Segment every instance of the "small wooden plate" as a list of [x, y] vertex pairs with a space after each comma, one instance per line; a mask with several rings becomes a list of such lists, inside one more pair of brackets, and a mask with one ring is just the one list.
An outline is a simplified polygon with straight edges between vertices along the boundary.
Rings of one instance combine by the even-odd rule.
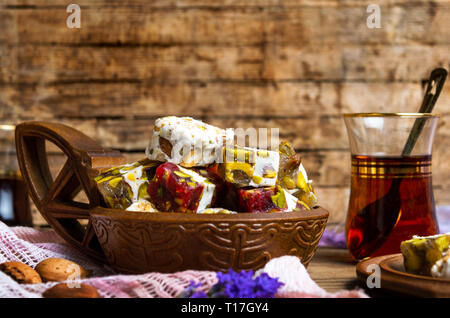
[[450, 297], [450, 280], [446, 279], [442, 279], [419, 275], [411, 274], [406, 272], [403, 265], [403, 258], [402, 254], [391, 254], [389, 255], [381, 256], [367, 259], [360, 262], [356, 265], [356, 270], [358, 278], [366, 282], [367, 278], [374, 273], [373, 265], [377, 265], [380, 266], [381, 280], [381, 288], [386, 289], [405, 294], [421, 297], [436, 297], [440, 298], [445, 297]]

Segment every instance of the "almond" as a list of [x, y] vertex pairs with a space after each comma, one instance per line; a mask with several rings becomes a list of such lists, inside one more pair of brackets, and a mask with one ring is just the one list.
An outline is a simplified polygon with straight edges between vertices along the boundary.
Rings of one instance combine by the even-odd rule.
[[50, 288], [44, 292], [42, 296], [45, 298], [101, 298], [97, 290], [93, 287], [89, 285], [85, 284], [80, 284], [77, 286], [70, 286], [65, 283], [60, 283]]
[[165, 153], [168, 157], [171, 157], [172, 155], [172, 149], [173, 147], [170, 141], [162, 137], [159, 137], [159, 143], [161, 151]]
[[37, 271], [36, 271], [30, 266], [20, 262], [14, 261], [10, 261], [12, 262], [7, 262], [0, 264], [0, 271], [1, 271], [8, 275], [12, 278], [19, 283], [24, 284], [31, 284], [42, 283], [42, 280], [40, 276]]
[[53, 281], [63, 281], [68, 280], [83, 279], [88, 277], [92, 273], [85, 269], [80, 265], [71, 261], [65, 259], [59, 258], [50, 258], [40, 262], [36, 267], [36, 270], [40, 275], [44, 282]]

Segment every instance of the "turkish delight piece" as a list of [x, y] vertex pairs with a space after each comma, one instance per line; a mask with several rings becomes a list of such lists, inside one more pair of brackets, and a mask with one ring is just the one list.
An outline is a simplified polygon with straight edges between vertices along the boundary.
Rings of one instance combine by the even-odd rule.
[[295, 179], [294, 175], [295, 175], [301, 163], [301, 158], [299, 154], [297, 154], [292, 146], [289, 142], [280, 142], [279, 147], [280, 161], [278, 173], [278, 184], [284, 188], [291, 189], [295, 188]]
[[309, 210], [308, 206], [290, 194], [285, 190], [278, 186], [274, 187], [269, 187], [253, 188], [249, 189], [245, 188], [238, 189], [239, 203], [241, 212], [259, 213], [264, 212], [289, 212], [297, 210]]
[[260, 149], [235, 146], [230, 147], [224, 147], [222, 155], [223, 162], [219, 164], [219, 173], [226, 181], [240, 187], [258, 187], [275, 186], [277, 178], [280, 157], [278, 152]]
[[235, 187], [230, 183], [224, 180], [221, 176], [218, 170], [218, 164], [214, 164], [206, 167], [197, 167], [192, 169], [202, 176], [206, 178], [216, 186], [216, 198], [212, 207], [215, 208], [221, 208], [233, 211], [237, 210], [238, 208], [237, 202], [238, 200]]
[[149, 182], [148, 191], [151, 201], [159, 211], [193, 213], [210, 207], [213, 203], [215, 199], [215, 193], [216, 187], [211, 181], [192, 170], [187, 169], [175, 164], [167, 162], [159, 166], [156, 170], [154, 178]]
[[450, 233], [446, 234], [443, 234], [423, 237], [415, 236], [412, 239], [401, 242], [400, 248], [404, 259], [404, 264], [406, 271], [415, 274], [431, 276], [431, 267], [449, 251], [450, 241]]
[[306, 171], [301, 163], [295, 175], [294, 174], [295, 180], [295, 187], [287, 191], [296, 197], [301, 201], [307, 204], [310, 208], [317, 206], [318, 202], [317, 196], [312, 186], [312, 180], [308, 179]]
[[309, 180], [307, 173], [301, 161], [300, 155], [296, 154], [291, 144], [287, 142], [281, 142], [279, 146], [280, 160], [280, 164], [277, 183], [283, 188], [287, 189], [289, 193], [295, 196], [300, 200], [305, 203], [311, 208], [317, 205], [318, 201], [317, 197], [312, 186], [312, 180]]
[[207, 179], [208, 181], [213, 183], [216, 187], [215, 191], [216, 191], [217, 196], [222, 195], [226, 187], [226, 183], [222, 178], [218, 172], [217, 165], [218, 164], [214, 164], [207, 167], [196, 167], [191, 169], [196, 172], [201, 176]]
[[135, 202], [141, 199], [148, 200], [149, 196], [147, 192], [148, 183], [155, 173], [157, 166], [162, 163], [145, 159], [144, 159], [133, 163], [115, 167], [105, 171], [94, 179], [98, 189], [102, 196], [107, 206], [111, 208], [126, 209]]
[[180, 165], [184, 167], [203, 166], [214, 163], [221, 151], [223, 146], [227, 144], [232, 144], [234, 139], [234, 133], [232, 129], [222, 129], [202, 122], [189, 117], [184, 117], [168, 116], [156, 120], [153, 130], [153, 133], [146, 151], [146, 156], [150, 159], [165, 162], [169, 162]]
[[237, 212], [228, 210], [229, 209], [219, 208], [209, 208], [197, 212], [197, 214], [237, 214]]
[[146, 212], [159, 212], [153, 205], [152, 203], [144, 199], [139, 199], [139, 200], [133, 203], [126, 209], [127, 211]]
[[435, 263], [432, 267], [431, 270], [431, 276], [437, 278], [450, 279], [450, 251], [448, 251], [446, 255]]

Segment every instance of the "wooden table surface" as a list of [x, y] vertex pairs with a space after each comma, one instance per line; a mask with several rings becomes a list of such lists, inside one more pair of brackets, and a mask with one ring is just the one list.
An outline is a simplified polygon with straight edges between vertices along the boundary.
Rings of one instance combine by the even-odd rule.
[[352, 289], [359, 286], [359, 280], [357, 279], [355, 267], [356, 263], [351, 257], [349, 253], [346, 249], [342, 249], [319, 247], [309, 265], [307, 269], [312, 279], [321, 287], [330, 292], [336, 292], [343, 289]]
[[365, 284], [358, 279], [356, 273], [356, 264], [357, 262], [352, 259], [349, 253], [346, 249], [342, 249], [319, 247], [316, 253], [310, 263], [307, 269], [312, 279], [322, 288], [329, 292], [336, 292], [343, 289], [347, 289], [362, 288], [371, 297], [381, 298], [392, 297], [404, 297], [406, 296], [383, 289], [370, 289], [365, 286]]

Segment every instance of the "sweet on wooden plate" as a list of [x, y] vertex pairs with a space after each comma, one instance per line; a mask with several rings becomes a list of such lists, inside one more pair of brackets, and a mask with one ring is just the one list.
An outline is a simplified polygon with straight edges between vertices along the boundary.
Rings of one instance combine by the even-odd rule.
[[380, 270], [380, 279], [381, 287], [386, 289], [405, 294], [421, 297], [450, 297], [450, 280], [421, 275], [417, 275], [406, 272], [403, 263], [403, 258], [402, 254], [391, 254], [372, 258], [369, 258], [358, 263], [356, 267], [356, 271], [359, 278], [365, 282], [370, 275], [374, 274], [374, 265], [379, 266]]
[[[76, 129], [58, 123], [28, 122], [16, 126], [16, 145], [20, 168], [30, 194], [39, 211], [56, 232], [69, 243], [98, 260], [110, 263], [118, 271], [131, 273], [158, 272], [172, 272], [189, 269], [225, 271], [231, 268], [238, 270], [258, 269], [272, 258], [284, 255], [297, 255], [306, 266], [314, 254], [326, 224], [328, 212], [320, 207], [306, 211], [273, 213], [203, 214], [133, 212], [102, 207], [101, 197], [93, 179], [103, 170], [126, 163], [119, 152], [106, 149]], [[67, 160], [58, 175], [53, 179], [49, 168], [45, 146], [46, 141], [54, 144], [66, 154]], [[73, 199], [80, 191], [84, 191], [90, 203], [77, 202]], [[80, 220], [88, 220], [87, 226], [83, 226]]]

